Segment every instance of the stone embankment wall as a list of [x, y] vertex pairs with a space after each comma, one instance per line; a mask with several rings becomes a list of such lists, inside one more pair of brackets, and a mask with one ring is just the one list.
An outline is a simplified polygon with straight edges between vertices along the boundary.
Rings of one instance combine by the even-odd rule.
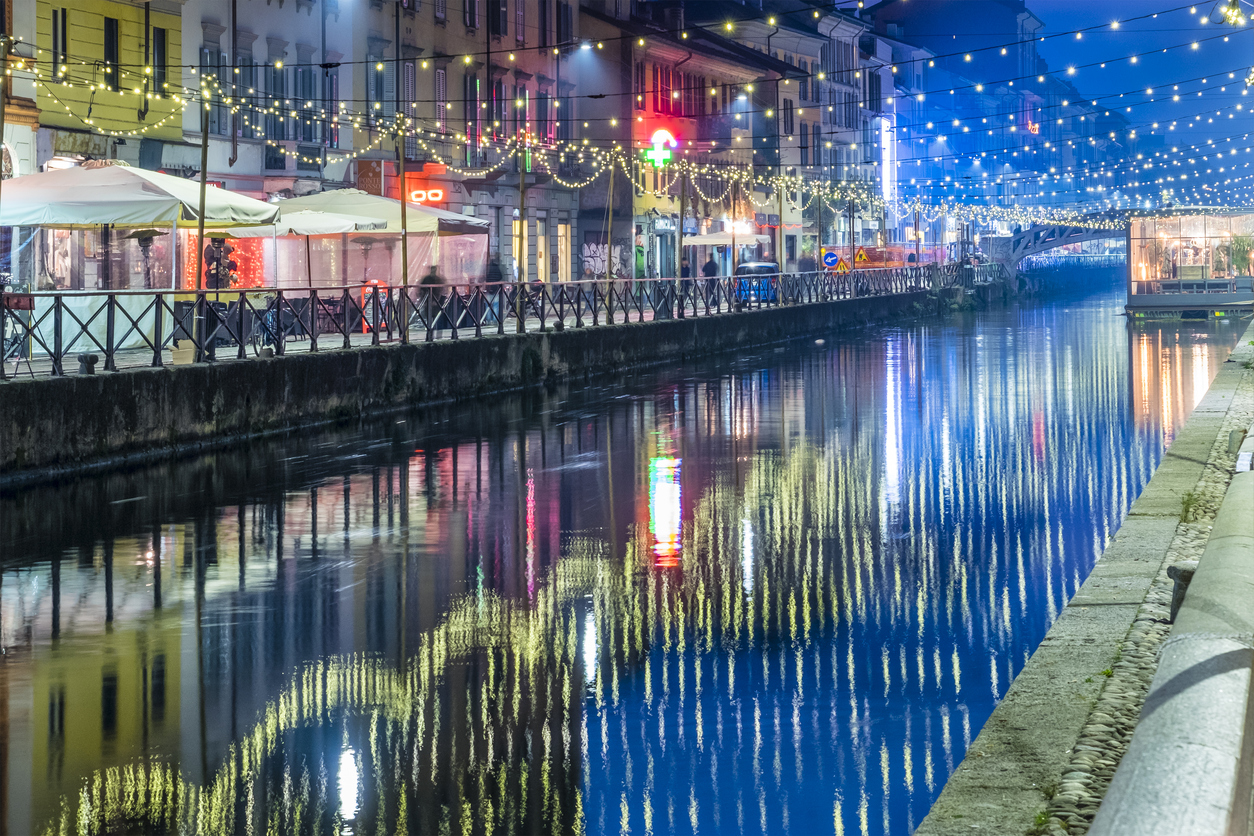
[[552, 381], [576, 379], [715, 353], [758, 347], [937, 308], [936, 300], [923, 292], [893, 296], [788, 307], [713, 316], [436, 342], [290, 354], [282, 357], [128, 371], [98, 375], [14, 380], [0, 384], [0, 482], [16, 482], [81, 468], [152, 459], [237, 438], [285, 431], [303, 425], [358, 418], [425, 403], [464, 399]]

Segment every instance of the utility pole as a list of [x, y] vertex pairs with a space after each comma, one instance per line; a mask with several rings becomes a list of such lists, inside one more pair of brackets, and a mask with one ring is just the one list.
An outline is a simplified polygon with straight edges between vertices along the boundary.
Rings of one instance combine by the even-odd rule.
[[739, 178], [733, 181], [732, 202], [732, 239], [731, 237], [732, 248], [731, 275], [735, 277], [738, 259], [737, 236], [737, 201], [739, 189]]
[[920, 223], [920, 212], [917, 207], [914, 213], [914, 228], [916, 265], [921, 264], [920, 246], [921, 248]]
[[613, 198], [616, 159], [611, 155], [610, 160], [609, 179], [607, 201], [606, 262], [606, 306], [607, 324], [613, 324], [613, 318], [611, 297], [612, 291], [612, 250], [613, 212], [614, 207]]
[[406, 179], [406, 135], [407, 119], [402, 112], [402, 90], [404, 84], [401, 37], [401, 9], [402, 3], [398, 1], [395, 5], [395, 44], [396, 54], [394, 76], [395, 108], [395, 117], [401, 125], [397, 140], [398, 164], [398, 189], [401, 202], [401, 210], [402, 300], [400, 313], [402, 318], [401, 337], [402, 343], [408, 343], [409, 339], [408, 293], [409, 281], [407, 218], [408, 197]]
[[779, 272], [784, 272], [786, 265], [784, 250], [783, 193], [783, 180], [782, 167], [781, 165], [779, 183], [777, 190], [777, 220], [778, 224], [777, 233], [776, 258]]
[[680, 205], [679, 222], [677, 234], [678, 237], [677, 276], [682, 279], [682, 271], [684, 256], [683, 235], [684, 237], [684, 222], [686, 215], [686, 197], [688, 182], [688, 172], [686, 167], [681, 178], [680, 189]]
[[525, 201], [526, 187], [525, 152], [521, 142], [518, 149], [519, 184], [518, 227], [518, 255], [516, 259], [517, 271], [517, 280], [515, 299], [516, 333], [525, 333], [525, 290], [527, 286], [528, 258], [528, 233]]

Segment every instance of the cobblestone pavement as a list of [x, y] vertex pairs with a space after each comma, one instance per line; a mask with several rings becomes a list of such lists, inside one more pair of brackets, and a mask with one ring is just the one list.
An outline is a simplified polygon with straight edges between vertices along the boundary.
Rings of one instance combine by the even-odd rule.
[[1116, 654], [1116, 660], [1056, 786], [1046, 788], [1048, 820], [1032, 832], [1060, 836], [1086, 833], [1132, 736], [1145, 697], [1157, 666], [1159, 649], [1172, 628], [1168, 621], [1173, 585], [1166, 572], [1173, 565], [1199, 559], [1207, 543], [1212, 522], [1234, 472], [1235, 455], [1228, 452], [1229, 431], [1248, 428], [1254, 420], [1254, 371], [1245, 371], [1193, 492], [1195, 504], [1190, 518], [1179, 523], [1167, 551], [1166, 557]]

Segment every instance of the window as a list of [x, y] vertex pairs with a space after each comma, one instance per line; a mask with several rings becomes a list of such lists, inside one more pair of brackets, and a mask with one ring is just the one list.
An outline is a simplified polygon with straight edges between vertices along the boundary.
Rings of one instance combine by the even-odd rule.
[[[222, 56], [217, 48], [205, 46], [201, 50], [199, 70], [203, 78], [217, 78], [222, 62]], [[210, 134], [220, 134], [226, 132], [225, 106], [215, 102], [206, 112]]]
[[437, 21], [443, 21], [447, 19], [447, 0], [435, 0], [434, 7], [434, 16]]
[[525, 86], [519, 85], [514, 87], [514, 100], [512, 104], [514, 115], [514, 132], [516, 136], [520, 138], [527, 127], [528, 97], [528, 91]]
[[652, 111], [655, 113], [661, 113], [660, 95], [661, 81], [661, 67], [655, 63], [652, 67]]
[[573, 29], [573, 15], [571, 3], [563, 1], [557, 2], [557, 18], [556, 22], [557, 28], [556, 41], [558, 45], [570, 44], [574, 40]]
[[503, 80], [496, 80], [493, 85], [492, 102], [493, 135], [500, 137], [508, 135], [508, 124], [507, 120], [508, 108], [508, 98], [505, 84]]
[[116, 91], [120, 89], [120, 77], [119, 70], [120, 56], [119, 23], [118, 19], [105, 17], [104, 22], [104, 74], [109, 88]]
[[539, 46], [543, 48], [551, 45], [550, 40], [550, 0], [537, 0], [538, 4], [538, 26]]
[[490, 34], [496, 37], [506, 37], [508, 28], [508, 0], [488, 0]]
[[798, 66], [801, 72], [801, 76], [799, 79], [799, 100], [806, 101], [810, 100], [809, 90], [810, 84], [808, 75], [809, 71], [809, 64], [804, 60], [798, 61]]
[[803, 167], [809, 165], [809, 131], [806, 121], [800, 123], [799, 145], [800, 153], [800, 163]]
[[634, 84], [636, 96], [635, 97], [635, 108], [638, 110], [645, 110], [646, 78], [646, 66], [644, 62], [635, 62], [635, 79]]
[[152, 78], [152, 91], [155, 96], [160, 97], [165, 95], [166, 87], [168, 80], [168, 64], [167, 31], [163, 28], [153, 27], [152, 32], [152, 53], [151, 57], [153, 73]]
[[479, 27], [479, 0], [463, 0], [463, 5], [464, 23], [467, 28], [476, 29]]
[[314, 67], [296, 67], [295, 72], [295, 94], [298, 100], [299, 110], [299, 122], [297, 126], [297, 138], [307, 142], [313, 142], [315, 138], [315, 112], [312, 107], [312, 103], [316, 97]]
[[267, 105], [272, 106], [278, 103], [280, 112], [267, 112], [265, 119], [265, 139], [272, 141], [278, 141], [286, 139], [286, 121], [281, 114], [282, 103], [286, 96], [286, 77], [283, 68], [275, 68], [273, 61], [266, 69], [266, 85]]
[[470, 164], [478, 150], [478, 142], [480, 134], [479, 125], [479, 79], [477, 74], [466, 74], [463, 78], [463, 111], [467, 148], [467, 163]]
[[403, 63], [402, 74], [402, 84], [401, 93], [403, 113], [407, 120], [405, 127], [406, 134], [405, 147], [406, 160], [417, 157], [417, 143], [414, 133], [413, 128], [416, 93], [416, 69], [414, 61], [407, 61]]
[[435, 119], [437, 131], [443, 134], [446, 130], [447, 99], [446, 70], [441, 68], [435, 71], [434, 85], [435, 101]]
[[556, 140], [563, 142], [569, 142], [572, 138], [571, 125], [575, 118], [572, 107], [572, 99], [567, 96], [557, 98], [554, 103], [556, 108], [555, 118]]
[[262, 98], [247, 92], [251, 90], [256, 91], [258, 86], [257, 75], [257, 67], [251, 53], [242, 50], [236, 54], [235, 65], [239, 69], [238, 82], [240, 89], [239, 97], [245, 105], [241, 110], [238, 126], [239, 136], [247, 138], [253, 138], [261, 133], [260, 126], [255, 123]]
[[68, 44], [68, 9], [52, 9], [52, 42], [54, 69], [53, 68], [54, 77], [59, 71], [61, 66], [67, 64]]
[[784, 134], [789, 136], [793, 135], [795, 124], [794, 119], [795, 113], [794, 102], [790, 99], [784, 99], [782, 110], [782, 127]]
[[813, 123], [812, 128], [813, 164], [818, 165], [823, 165], [822, 131], [819, 123]]
[[339, 138], [338, 127], [340, 115], [340, 108], [338, 95], [339, 81], [338, 68], [333, 68], [325, 71], [324, 84], [325, 109], [331, 120], [324, 141], [327, 146], [333, 148], [339, 148]]
[[523, 44], [525, 41], [525, 0], [515, 0], [515, 36], [517, 44]]
[[538, 92], [536, 99], [536, 132], [539, 142], [543, 144], [551, 141], [550, 127], [549, 104], [549, 94], [542, 92]]

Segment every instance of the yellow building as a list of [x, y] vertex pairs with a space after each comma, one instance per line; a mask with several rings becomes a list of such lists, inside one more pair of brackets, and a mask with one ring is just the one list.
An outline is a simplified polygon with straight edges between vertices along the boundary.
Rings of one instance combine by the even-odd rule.
[[140, 151], [118, 152], [119, 146], [139, 145], [139, 139], [182, 140], [183, 78], [181, 66], [181, 23], [177, 3], [139, 5], [111, 0], [80, 0], [72, 5], [39, 0], [36, 9], [37, 58], [39, 73], [35, 83], [41, 128], [49, 130], [50, 149], [41, 141], [45, 155], [49, 149], [54, 156], [107, 158], [137, 156]]

